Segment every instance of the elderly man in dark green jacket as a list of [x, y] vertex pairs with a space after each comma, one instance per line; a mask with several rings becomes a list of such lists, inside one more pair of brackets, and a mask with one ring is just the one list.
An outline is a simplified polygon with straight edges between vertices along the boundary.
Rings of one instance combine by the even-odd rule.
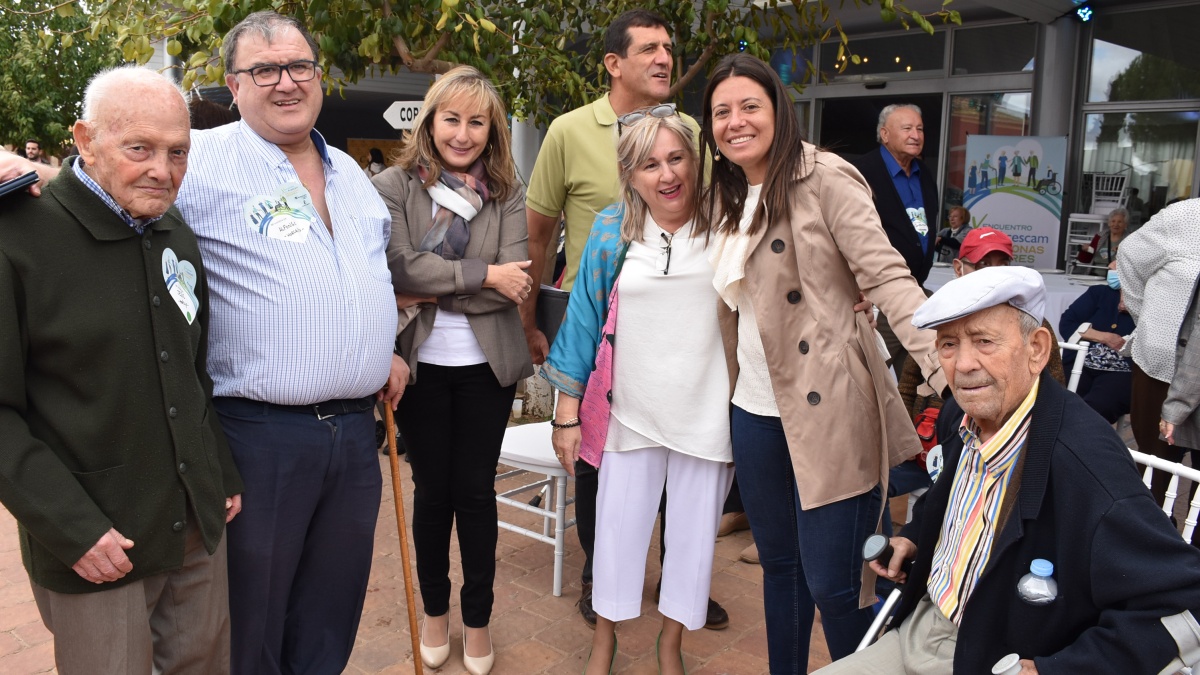
[[229, 630], [224, 529], [240, 509], [242, 485], [211, 404], [211, 382], [206, 372], [207, 287], [196, 238], [172, 205], [186, 169], [190, 144], [187, 107], [177, 87], [155, 72], [140, 68], [121, 68], [98, 75], [89, 86], [74, 134], [80, 153], [36, 199], [23, 193], [0, 200], [0, 500], [19, 522], [23, 558], [43, 620], [55, 636], [55, 655], [59, 673], [223, 673], [229, 670]]

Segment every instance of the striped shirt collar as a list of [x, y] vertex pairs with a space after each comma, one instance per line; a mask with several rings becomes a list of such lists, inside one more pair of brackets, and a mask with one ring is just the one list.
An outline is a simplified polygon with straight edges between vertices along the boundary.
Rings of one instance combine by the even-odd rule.
[[[276, 167], [290, 164], [290, 160], [278, 145], [263, 138], [243, 119], [236, 122], [246, 142], [267, 161], [268, 165]], [[327, 144], [322, 135], [315, 128], [309, 131], [310, 137], [323, 161], [328, 172], [336, 173], [334, 166], [327, 149]]]
[[122, 207], [97, 183], [84, 170], [84, 160], [80, 156], [72, 166], [75, 175], [88, 189], [94, 193], [115, 213], [130, 227], [139, 234], [143, 233], [145, 228], [162, 218], [162, 215], [149, 218], [134, 218]]
[[1030, 426], [1031, 413], [1039, 388], [1037, 381], [1017, 409], [995, 434], [985, 442], [980, 440], [978, 424], [967, 414], [958, 427], [964, 444], [950, 490], [950, 495], [935, 551], [927, 587], [931, 599], [946, 618], [959, 625], [967, 603], [989, 562], [995, 537], [999, 528], [1002, 508], [1021, 452], [1026, 443]]

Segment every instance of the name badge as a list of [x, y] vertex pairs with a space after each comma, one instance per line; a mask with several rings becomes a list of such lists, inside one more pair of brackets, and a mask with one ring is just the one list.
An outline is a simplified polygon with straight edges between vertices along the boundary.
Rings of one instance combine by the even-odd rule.
[[256, 196], [246, 202], [243, 208], [247, 224], [251, 230], [269, 238], [301, 243], [306, 241], [311, 224], [317, 220], [309, 191], [298, 181], [289, 181], [278, 188], [273, 196]]
[[929, 229], [924, 207], [920, 208], [908, 208], [907, 213], [916, 232], [922, 237], [927, 236]]
[[195, 320], [200, 304], [195, 292], [197, 277], [195, 268], [189, 261], [179, 261], [172, 249], [166, 247], [162, 256], [162, 270], [168, 293], [183, 314], [189, 325]]
[[926, 467], [932, 481], [936, 482], [942, 472], [943, 464], [943, 450], [941, 444], [931, 448], [926, 457]]

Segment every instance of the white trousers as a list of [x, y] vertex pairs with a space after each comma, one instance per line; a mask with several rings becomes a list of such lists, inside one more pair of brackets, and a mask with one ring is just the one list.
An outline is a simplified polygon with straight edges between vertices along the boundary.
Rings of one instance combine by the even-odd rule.
[[659, 446], [630, 451], [604, 453], [597, 498], [597, 519], [593, 567], [593, 609], [601, 616], [614, 622], [640, 617], [647, 556], [664, 486], [667, 493], [665, 545], [659, 612], [694, 631], [704, 626], [706, 620], [715, 540], [724, 501], [730, 488], [734, 470], [723, 462], [701, 459]]

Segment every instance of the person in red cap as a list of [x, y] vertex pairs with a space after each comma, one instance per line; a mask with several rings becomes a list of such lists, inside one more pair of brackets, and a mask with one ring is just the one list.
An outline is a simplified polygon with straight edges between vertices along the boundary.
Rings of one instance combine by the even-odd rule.
[[995, 266], [1009, 266], [1013, 257], [1013, 243], [1010, 237], [1004, 233], [991, 227], [980, 227], [970, 231], [961, 244], [958, 257], [952, 261], [956, 278], [978, 269]]

